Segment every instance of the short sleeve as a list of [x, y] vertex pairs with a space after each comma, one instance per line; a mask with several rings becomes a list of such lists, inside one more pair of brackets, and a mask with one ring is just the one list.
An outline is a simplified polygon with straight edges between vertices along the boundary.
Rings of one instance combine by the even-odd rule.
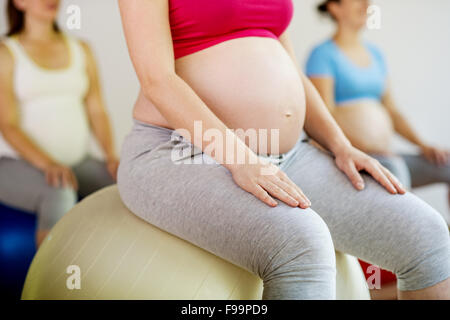
[[332, 60], [332, 54], [329, 47], [324, 45], [320, 45], [312, 50], [307, 60], [306, 67], [306, 74], [308, 77], [319, 76], [327, 76], [334, 77], [334, 74]]

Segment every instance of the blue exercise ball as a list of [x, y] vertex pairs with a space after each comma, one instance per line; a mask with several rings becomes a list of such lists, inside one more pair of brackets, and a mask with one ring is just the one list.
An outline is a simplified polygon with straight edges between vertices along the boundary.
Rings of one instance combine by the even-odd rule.
[[35, 233], [36, 227], [36, 217], [34, 214], [22, 211], [12, 208], [0, 203], [0, 287], [2, 299], [20, 299], [21, 293], [27, 272], [36, 251]]

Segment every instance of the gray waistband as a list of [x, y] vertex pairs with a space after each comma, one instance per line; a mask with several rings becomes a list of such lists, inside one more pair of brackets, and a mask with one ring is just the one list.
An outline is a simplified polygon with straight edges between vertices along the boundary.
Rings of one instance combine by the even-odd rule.
[[[294, 147], [287, 152], [277, 155], [258, 155], [260, 157], [267, 160], [276, 165], [280, 165], [293, 154], [298, 147], [300, 143], [308, 140], [309, 138], [303, 129], [300, 135], [298, 141]], [[182, 136], [172, 129], [159, 126], [147, 123], [133, 118], [133, 122], [138, 125], [160, 130], [172, 135], [178, 136], [182, 139]]]
[[259, 157], [265, 159], [278, 166], [280, 165], [290, 157], [297, 150], [301, 143], [309, 140], [309, 138], [306, 134], [304, 130], [303, 129], [296, 144], [288, 152], [277, 155], [259, 155]]

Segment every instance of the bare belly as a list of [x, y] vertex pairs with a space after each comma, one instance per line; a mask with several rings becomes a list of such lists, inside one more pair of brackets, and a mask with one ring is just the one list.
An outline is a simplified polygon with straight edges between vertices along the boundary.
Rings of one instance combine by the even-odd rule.
[[[305, 114], [305, 97], [303, 85], [300, 77], [293, 62], [279, 41], [271, 38], [255, 37], [244, 37], [230, 40], [175, 60], [176, 72], [199, 96], [216, 116], [224, 122], [230, 129], [241, 129], [246, 132], [255, 131], [259, 141], [256, 146], [237, 131], [238, 136], [255, 152], [282, 153], [289, 151], [297, 141], [303, 127]], [[173, 129], [156, 108], [141, 92], [134, 109], [133, 115], [136, 119], [153, 124]], [[271, 134], [278, 134], [278, 147], [271, 140]]]
[[369, 153], [385, 153], [390, 151], [391, 140], [394, 132], [391, 119], [385, 108], [378, 102], [369, 100], [365, 100], [347, 105], [340, 105], [335, 110], [334, 116], [337, 122], [353, 145], [363, 151]]

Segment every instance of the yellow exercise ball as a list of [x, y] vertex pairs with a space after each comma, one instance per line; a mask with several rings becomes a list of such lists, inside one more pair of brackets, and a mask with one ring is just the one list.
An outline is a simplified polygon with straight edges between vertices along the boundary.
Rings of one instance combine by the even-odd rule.
[[[36, 254], [28, 271], [22, 294], [22, 299], [155, 299], [208, 299], [257, 300], [262, 298], [263, 283], [259, 277], [192, 244], [160, 229], [139, 218], [127, 209], [121, 201], [116, 184], [100, 190], [84, 199], [65, 215], [52, 229]], [[368, 290], [363, 273], [356, 258], [336, 251], [337, 267], [337, 299], [371, 299]]]

